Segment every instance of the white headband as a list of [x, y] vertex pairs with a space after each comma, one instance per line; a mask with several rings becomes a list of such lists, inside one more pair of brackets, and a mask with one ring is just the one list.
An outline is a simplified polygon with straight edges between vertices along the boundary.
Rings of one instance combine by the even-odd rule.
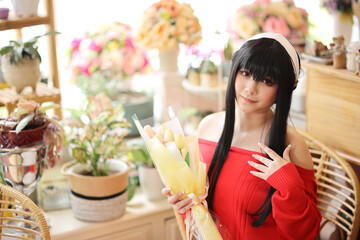
[[298, 56], [296, 51], [289, 41], [282, 35], [277, 33], [261, 33], [256, 35], [255, 35], [247, 40], [248, 41], [263, 38], [267, 38], [274, 39], [280, 43], [286, 50], [290, 56], [292, 60], [293, 68], [294, 66], [296, 79], [297, 80], [299, 76], [299, 63]]

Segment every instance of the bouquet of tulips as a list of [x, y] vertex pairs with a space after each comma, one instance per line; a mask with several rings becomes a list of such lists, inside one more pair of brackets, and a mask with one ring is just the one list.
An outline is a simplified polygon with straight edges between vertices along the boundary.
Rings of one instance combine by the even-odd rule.
[[212, 218], [206, 207], [205, 197], [207, 196], [206, 185], [206, 164], [200, 161], [200, 154], [198, 140], [197, 136], [185, 136], [178, 118], [174, 117], [169, 121], [157, 128], [147, 125], [143, 128], [140, 122], [134, 114], [133, 118], [135, 124], [138, 129], [141, 136], [145, 143], [153, 161], [159, 173], [164, 184], [171, 189], [172, 194], [176, 194], [179, 192], [184, 192], [184, 196], [188, 196], [193, 199], [194, 206], [191, 209], [191, 213], [187, 213], [185, 221], [187, 232], [187, 237], [189, 240], [194, 233], [199, 239], [222, 239]]

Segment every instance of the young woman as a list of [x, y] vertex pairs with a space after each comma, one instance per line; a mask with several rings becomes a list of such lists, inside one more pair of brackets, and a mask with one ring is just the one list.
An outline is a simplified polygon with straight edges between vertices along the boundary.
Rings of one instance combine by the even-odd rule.
[[[244, 240], [263, 239], [313, 239], [318, 235], [321, 216], [317, 206], [316, 187], [312, 160], [305, 141], [287, 121], [291, 103], [292, 91], [296, 86], [300, 68], [300, 60], [295, 50], [288, 40], [279, 34], [271, 33], [262, 33], [250, 38], [233, 56], [227, 92], [225, 112], [221, 112], [210, 115], [203, 119], [198, 128], [198, 133], [200, 148], [203, 159], [208, 168], [208, 177], [210, 181], [207, 201], [210, 209], [223, 227], [219, 228], [224, 239], [240, 239]], [[162, 193], [168, 196], [168, 200], [178, 214], [183, 214], [192, 207], [192, 200], [188, 198], [180, 201], [181, 193], [172, 196], [169, 189], [165, 188]]]

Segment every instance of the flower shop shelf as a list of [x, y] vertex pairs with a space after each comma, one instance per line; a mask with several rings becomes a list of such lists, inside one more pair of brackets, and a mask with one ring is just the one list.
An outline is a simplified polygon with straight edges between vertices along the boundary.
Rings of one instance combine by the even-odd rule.
[[0, 20], [0, 31], [13, 29], [17, 29], [26, 27], [38, 25], [49, 24], [51, 23], [51, 20], [49, 16], [45, 16], [41, 17], [39, 16], [35, 16], [37, 17], [21, 18], [17, 18], [5, 20]]
[[75, 218], [71, 209], [67, 209], [54, 211], [45, 212], [46, 217], [49, 218], [51, 238], [53, 240], [71, 240], [75, 239], [110, 240], [116, 239], [129, 240], [148, 240], [152, 239], [161, 240], [182, 240], [181, 235], [179, 231], [172, 207], [168, 203], [166, 198], [152, 201], [148, 200], [142, 192], [140, 188], [138, 188], [134, 198], [127, 202], [126, 211], [121, 217], [110, 221], [102, 222], [89, 222], [81, 221]]
[[[54, 87], [52, 88], [40, 83], [38, 84], [38, 88], [35, 93], [25, 92], [21, 94], [17, 94], [12, 92], [8, 89], [0, 89], [0, 106], [6, 106], [8, 111], [12, 111], [16, 106], [18, 99], [22, 97], [40, 102], [52, 101], [61, 105], [61, 99], [59, 87], [59, 79], [57, 62], [56, 47], [56, 42], [55, 35], [48, 35], [49, 55], [49, 79]], [[7, 20], [0, 20], [0, 31], [15, 29], [17, 38], [22, 38], [21, 29], [25, 27], [29, 27], [37, 25], [45, 25], [48, 32], [55, 32], [54, 11], [54, 7], [53, 0], [44, 0], [44, 6], [46, 11], [45, 16], [38, 16], [23, 18], [10, 18]], [[55, 111], [57, 116], [58, 115], [60, 119], [62, 116], [61, 111], [61, 107]]]
[[[54, 88], [50, 87], [43, 83], [38, 83], [37, 85], [36, 92], [32, 92], [31, 88], [27, 88], [20, 94], [16, 93], [14, 89], [6, 88], [0, 90], [0, 106], [5, 106], [8, 112], [13, 112], [14, 108], [15, 109], [20, 98], [24, 98], [28, 100], [33, 100], [39, 103], [47, 102], [51, 101], [57, 103], [61, 103], [61, 96], [59, 88]], [[61, 109], [56, 109], [56, 114], [60, 119], [62, 116]]]
[[324, 65], [312, 62], [303, 61], [302, 65], [306, 70], [307, 83], [306, 104], [306, 126], [307, 130], [311, 135], [316, 136], [330, 146], [337, 150], [337, 152], [350, 162], [360, 165], [360, 108], [360, 77], [355, 75], [355, 73], [344, 69], [336, 69], [330, 65]]

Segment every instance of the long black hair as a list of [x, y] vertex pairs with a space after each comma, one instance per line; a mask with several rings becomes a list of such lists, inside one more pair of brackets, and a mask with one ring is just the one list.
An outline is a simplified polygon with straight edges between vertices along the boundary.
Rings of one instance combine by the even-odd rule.
[[[254, 40], [248, 41], [232, 56], [231, 68], [226, 96], [225, 119], [222, 135], [219, 140], [208, 171], [208, 177], [210, 181], [208, 196], [209, 209], [213, 210], [213, 199], [217, 181], [228, 154], [234, 134], [235, 112], [235, 102], [236, 98], [235, 89], [235, 81], [237, 74], [240, 69], [245, 69], [249, 71], [255, 81], [260, 81], [268, 77], [274, 80], [278, 85], [278, 88], [275, 103], [276, 106], [273, 119], [271, 123], [270, 129], [266, 137], [268, 146], [281, 156], [286, 146], [286, 134], [287, 120], [291, 104], [292, 92], [297, 77], [295, 73], [291, 58], [285, 49], [278, 41], [268, 38], [263, 38]], [[255, 213], [249, 215], [258, 217], [253, 223], [254, 227], [260, 226], [266, 220], [272, 209], [271, 198], [276, 190], [271, 186], [265, 200]], [[301, 60], [298, 56], [299, 66]]]

